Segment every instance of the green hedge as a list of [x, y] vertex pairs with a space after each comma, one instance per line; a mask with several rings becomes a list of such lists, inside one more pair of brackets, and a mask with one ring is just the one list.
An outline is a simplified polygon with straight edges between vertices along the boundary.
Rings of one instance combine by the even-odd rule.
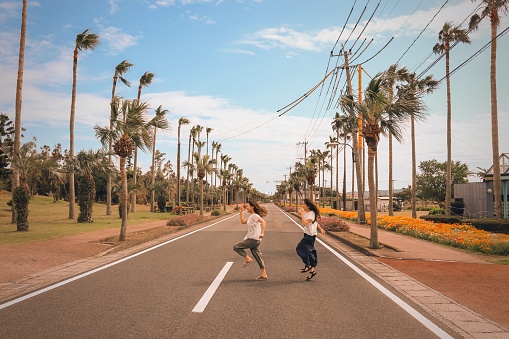
[[456, 216], [447, 216], [438, 214], [436, 215], [428, 215], [420, 216], [420, 218], [425, 220], [430, 221], [437, 223], [442, 223], [453, 224], [455, 223], [460, 224], [462, 223], [462, 219], [460, 217]]
[[487, 231], [488, 232], [509, 234], [509, 219], [489, 218], [482, 218], [480, 219], [464, 219], [462, 223], [467, 223], [473, 226], [478, 229]]

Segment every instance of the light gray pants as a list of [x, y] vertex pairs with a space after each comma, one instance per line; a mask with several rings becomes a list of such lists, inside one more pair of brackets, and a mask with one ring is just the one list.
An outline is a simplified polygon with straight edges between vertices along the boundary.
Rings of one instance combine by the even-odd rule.
[[251, 253], [261, 269], [264, 269], [265, 267], [261, 251], [260, 250], [260, 240], [249, 239], [245, 239], [233, 245], [233, 250], [243, 257], [247, 256], [245, 249], [250, 249]]

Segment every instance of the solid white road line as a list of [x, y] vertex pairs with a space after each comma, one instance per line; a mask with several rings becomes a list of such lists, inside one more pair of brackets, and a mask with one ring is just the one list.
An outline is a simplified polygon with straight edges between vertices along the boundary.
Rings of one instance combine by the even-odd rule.
[[228, 271], [233, 264], [233, 262], [227, 262], [223, 268], [209, 287], [205, 293], [196, 305], [192, 311], [196, 313], [202, 313], [208, 304], [215, 292], [226, 275]]
[[[327, 249], [372, 285], [384, 294], [423, 325], [440, 338], [453, 338], [423, 315], [387, 289], [351, 262], [317, 237], [316, 240]], [[281, 212], [299, 227], [303, 230], [303, 227], [281, 210], [279, 209]]]

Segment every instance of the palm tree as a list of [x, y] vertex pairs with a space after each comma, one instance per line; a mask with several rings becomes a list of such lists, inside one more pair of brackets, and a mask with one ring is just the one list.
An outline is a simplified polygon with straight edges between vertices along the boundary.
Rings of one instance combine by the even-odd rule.
[[224, 166], [220, 173], [221, 173], [221, 176], [222, 180], [221, 184], [223, 191], [223, 195], [222, 195], [224, 211], [226, 212], [227, 197], [226, 184], [229, 179], [229, 173], [227, 170], [227, 164], [231, 159], [228, 155], [224, 154], [222, 154], [221, 158], [221, 162]]
[[[113, 116], [113, 112], [116, 95], [115, 94], [117, 81], [120, 77], [120, 79], [126, 86], [130, 87], [130, 82], [122, 76], [123, 74], [129, 71], [129, 69], [134, 65], [125, 60], [124, 60], [116, 66], [113, 78], [112, 91], [111, 99], [110, 104], [110, 125], [109, 130], [112, 132], [113, 128], [112, 124], [114, 123]], [[107, 178], [107, 188], [106, 211], [106, 215], [111, 215], [111, 203], [112, 199], [111, 195], [112, 189], [112, 179], [110, 174]], [[108, 157], [110, 162], [111, 162], [113, 150], [112, 149], [112, 142], [108, 146]]]
[[[98, 35], [89, 33], [89, 28], [83, 32], [77, 35], [75, 43], [73, 58], [73, 73], [72, 96], [71, 101], [70, 124], [70, 145], [69, 156], [72, 163], [74, 156], [74, 125], [75, 115], [76, 93], [77, 67], [78, 61], [78, 55], [79, 51], [92, 50], [100, 43]], [[69, 219], [75, 219], [75, 197], [74, 174], [74, 170], [71, 166], [70, 170], [69, 181]]]
[[153, 131], [152, 148], [152, 164], [151, 168], [152, 176], [151, 187], [152, 185], [151, 192], [151, 204], [150, 211], [155, 212], [154, 206], [155, 200], [155, 193], [154, 189], [155, 181], [155, 163], [156, 143], [156, 139], [157, 129], [168, 129], [169, 125], [168, 121], [165, 116], [168, 112], [168, 110], [163, 110], [161, 105], [155, 110], [155, 116], [148, 124], [152, 127]]
[[424, 111], [424, 105], [420, 98], [420, 94], [412, 90], [400, 91], [395, 100], [391, 101], [384, 89], [385, 87], [383, 74], [378, 74], [375, 78], [371, 80], [365, 92], [363, 102], [358, 104], [353, 103], [358, 113], [362, 118], [363, 123], [362, 128], [364, 138], [368, 147], [368, 181], [370, 205], [371, 228], [370, 237], [370, 248], [379, 248], [377, 224], [377, 195], [375, 178], [374, 173], [374, 161], [376, 157], [378, 143], [381, 135], [385, 136], [390, 133], [400, 142], [402, 138], [402, 134], [401, 129], [405, 122], [410, 118], [410, 114], [418, 115], [422, 115]]
[[180, 160], [181, 146], [180, 138], [181, 134], [181, 127], [182, 125], [186, 125], [190, 123], [190, 120], [186, 118], [182, 117], [178, 120], [178, 137], [177, 158], [177, 193], [178, 191], [177, 205], [180, 206], [181, 188], [180, 172], [181, 170]]
[[[135, 213], [136, 212], [137, 190], [136, 192], [137, 180], [137, 175], [138, 169], [137, 171], [138, 150], [139, 149], [135, 148], [134, 153], [133, 176], [133, 183], [135, 187], [132, 193], [131, 206], [131, 212]], [[141, 93], [143, 87], [149, 86], [152, 82], [155, 74], [147, 71], [140, 77], [138, 89], [137, 96], [138, 103], [140, 101]]]
[[[384, 74], [385, 80], [390, 102], [394, 95], [394, 86], [398, 83], [403, 81], [408, 75], [408, 70], [404, 67], [400, 67], [396, 64], [392, 64]], [[388, 216], [394, 216], [393, 205], [393, 141], [392, 134], [389, 133], [388, 138], [389, 164], [388, 174], [389, 189], [388, 191], [389, 199]], [[393, 113], [389, 112], [389, 118], [390, 120]]]
[[187, 167], [187, 171], [186, 190], [186, 203], [189, 203], [189, 199], [190, 179], [190, 172], [192, 167], [191, 158], [191, 151], [192, 141], [194, 145], [194, 137], [196, 133], [195, 128], [196, 127], [192, 127], [190, 130], [189, 134], [188, 149], [188, 156], [187, 160], [184, 165], [185, 166]]
[[104, 147], [108, 147], [110, 140], [113, 144], [114, 153], [120, 157], [120, 170], [122, 186], [121, 197], [121, 216], [122, 220], [120, 232], [119, 241], [125, 241], [126, 237], [126, 226], [128, 206], [128, 199], [127, 176], [125, 164], [128, 157], [132, 155], [135, 147], [139, 147], [143, 151], [150, 150], [152, 143], [152, 134], [151, 127], [147, 121], [146, 113], [148, 109], [148, 104], [136, 101], [123, 100], [121, 103], [118, 99], [114, 105], [113, 115], [115, 119], [114, 128], [111, 132], [108, 127], [102, 128], [96, 125], [95, 128], [96, 136]]
[[[18, 66], [15, 106], [15, 127], [14, 144], [13, 155], [18, 156], [21, 140], [21, 121], [22, 99], [23, 80], [25, 47], [26, 35], [27, 0], [22, 0], [22, 16], [20, 34], [20, 42]], [[12, 190], [19, 186], [19, 174], [17, 171], [13, 171], [12, 178]], [[16, 223], [16, 210], [13, 203], [12, 210], [11, 222]]]
[[[416, 205], [417, 183], [417, 174], [415, 134], [415, 121], [417, 117], [411, 114], [411, 140], [412, 174], [411, 197], [411, 208], [412, 218], [417, 218]], [[415, 91], [419, 93], [424, 93], [429, 94], [436, 90], [438, 86], [439, 82], [432, 78], [432, 74], [422, 79], [417, 79], [417, 75], [414, 73], [408, 73], [405, 77], [406, 84], [402, 88], [408, 87], [411, 90]]]
[[[209, 155], [209, 136], [210, 132], [214, 129], [208, 127], [206, 129], [206, 155]], [[207, 181], [207, 176], [206, 174], [205, 181]], [[210, 157], [213, 158], [213, 155]]]
[[[221, 165], [218, 159], [220, 158], [218, 156], [222, 146], [220, 142], [216, 142], [216, 147], [215, 145], [216, 152], [215, 150], [216, 170], [216, 174], [214, 177], [214, 186], [217, 192], [217, 174], [221, 168]], [[220, 200], [222, 200], [219, 198], [218, 204], [220, 204]]]
[[[491, 104], [492, 145], [493, 177], [495, 204], [495, 215], [498, 219], [503, 217], [503, 212], [501, 196], [501, 176], [499, 162], [500, 151], [499, 153], [498, 122], [497, 85], [496, 78], [497, 73], [496, 69], [497, 45], [497, 30], [500, 23], [500, 14], [508, 14], [509, 10], [509, 0], [481, 0], [485, 6], [482, 12], [482, 17], [489, 16], [491, 25], [491, 45], [490, 78]], [[481, 18], [477, 13], [472, 16], [469, 24], [469, 28], [476, 31]]]
[[[356, 161], [356, 157], [358, 160], [358, 140], [357, 136], [358, 124], [358, 119], [357, 114], [355, 111], [355, 101], [352, 95], [344, 95], [340, 101], [341, 108], [346, 114], [338, 118], [339, 122], [341, 125], [342, 135], [338, 135], [338, 138], [342, 136], [344, 140], [343, 145], [345, 150], [347, 145], [351, 147], [352, 151], [352, 210], [355, 210], [355, 196], [354, 192], [355, 188], [354, 182], [355, 174], [357, 174], [358, 204], [358, 222], [362, 224], [365, 223], [365, 217], [363, 189], [363, 185], [361, 175], [360, 161]], [[346, 196], [346, 180], [344, 179], [343, 186], [344, 192]], [[351, 137], [352, 145], [346, 144], [349, 136]], [[344, 203], [346, 202], [344, 197]]]
[[[332, 123], [331, 123], [333, 131], [336, 132], [336, 141], [339, 142], [340, 138], [343, 137], [343, 159], [344, 163], [343, 170], [343, 180], [342, 193], [343, 207], [346, 211], [346, 146], [351, 130], [350, 131], [351, 126], [348, 125], [349, 121], [346, 116], [341, 116], [337, 111]], [[339, 147], [336, 150], [336, 182], [337, 202], [338, 208], [339, 206], [338, 179], [338, 169]], [[352, 170], [352, 184], [354, 181], [354, 177], [355, 175], [354, 170]], [[352, 208], [354, 208], [353, 199], [354, 191], [352, 188]], [[352, 164], [352, 168], [354, 167]]]
[[451, 96], [450, 73], [450, 52], [451, 44], [454, 44], [458, 42], [470, 43], [470, 39], [465, 29], [462, 29], [458, 26], [453, 27], [451, 22], [446, 22], [439, 34], [438, 38], [439, 42], [433, 47], [433, 52], [437, 54], [441, 54], [445, 52], [446, 60], [446, 72], [447, 94], [447, 164], [446, 187], [445, 214], [450, 216], [450, 209], [452, 184], [452, 171], [451, 148], [452, 143], [451, 120], [452, 113], [451, 112]]
[[204, 179], [207, 173], [209, 174], [213, 172], [213, 168], [214, 162], [210, 159], [209, 155], [200, 156], [198, 152], [193, 154], [195, 160], [197, 172], [197, 176], [199, 180], [200, 194], [200, 198], [199, 202], [200, 206], [200, 216], [203, 216], [203, 210], [204, 190], [203, 185], [204, 187]]

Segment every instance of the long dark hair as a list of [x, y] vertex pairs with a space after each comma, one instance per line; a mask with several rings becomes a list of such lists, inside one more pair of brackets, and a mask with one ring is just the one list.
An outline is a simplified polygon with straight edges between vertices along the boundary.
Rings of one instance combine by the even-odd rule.
[[260, 216], [261, 217], [263, 217], [267, 215], [267, 211], [265, 207], [260, 206], [257, 202], [253, 201], [249, 200], [251, 201], [248, 201], [248, 204], [254, 208], [254, 212]]
[[320, 214], [318, 206], [312, 201], [307, 198], [305, 198], [304, 201], [305, 205], [307, 205], [311, 211], [312, 211], [315, 213], [315, 217], [314, 222], [320, 217]]

